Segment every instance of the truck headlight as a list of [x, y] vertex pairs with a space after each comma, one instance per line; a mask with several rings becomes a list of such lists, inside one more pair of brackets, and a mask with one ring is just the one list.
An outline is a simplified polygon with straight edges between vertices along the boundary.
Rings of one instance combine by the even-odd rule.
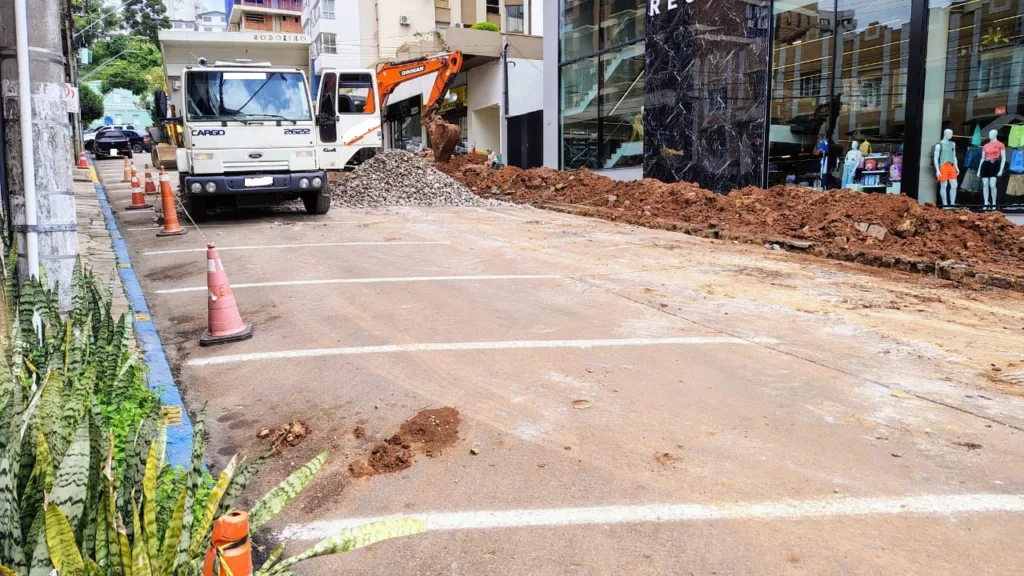
[[316, 188], [320, 188], [323, 182], [321, 178], [319, 177], [314, 177], [311, 182], [313, 187]]
[[299, 180], [299, 187], [303, 189], [305, 189], [309, 187], [310, 183], [309, 179], [305, 177], [304, 177]]
[[217, 186], [216, 182], [211, 181], [206, 183], [205, 188], [206, 192], [212, 193], [216, 191], [217, 190]]
[[202, 186], [201, 183], [197, 182], [192, 182], [190, 186], [190, 191], [193, 193], [198, 193], [202, 190]]

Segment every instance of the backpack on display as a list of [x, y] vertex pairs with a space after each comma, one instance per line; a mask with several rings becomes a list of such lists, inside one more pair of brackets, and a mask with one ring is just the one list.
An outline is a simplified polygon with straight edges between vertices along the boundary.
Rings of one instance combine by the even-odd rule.
[[1024, 149], [1017, 148], [1012, 151], [1009, 166], [1010, 171], [1019, 174], [1024, 173]]

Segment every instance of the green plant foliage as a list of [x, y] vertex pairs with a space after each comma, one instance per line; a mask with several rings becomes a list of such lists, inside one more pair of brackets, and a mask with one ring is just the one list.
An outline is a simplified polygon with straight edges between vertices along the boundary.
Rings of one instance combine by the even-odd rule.
[[104, 116], [104, 107], [103, 98], [93, 90], [87, 84], [81, 84], [79, 88], [81, 111], [81, 121], [86, 125], [100, 119]]
[[475, 30], [479, 30], [495, 32], [499, 32], [501, 28], [497, 25], [489, 22], [479, 22], [469, 27]]

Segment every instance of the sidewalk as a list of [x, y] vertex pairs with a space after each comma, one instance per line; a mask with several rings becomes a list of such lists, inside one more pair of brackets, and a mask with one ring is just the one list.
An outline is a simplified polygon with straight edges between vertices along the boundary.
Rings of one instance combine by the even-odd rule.
[[90, 180], [83, 181], [76, 178], [74, 182], [75, 204], [77, 215], [79, 253], [83, 266], [91, 269], [97, 277], [107, 280], [113, 278], [112, 297], [112, 313], [115, 319], [129, 310], [128, 304], [120, 278], [116, 271], [116, 259], [111, 242], [112, 238], [107, 229], [96, 191], [95, 184]]

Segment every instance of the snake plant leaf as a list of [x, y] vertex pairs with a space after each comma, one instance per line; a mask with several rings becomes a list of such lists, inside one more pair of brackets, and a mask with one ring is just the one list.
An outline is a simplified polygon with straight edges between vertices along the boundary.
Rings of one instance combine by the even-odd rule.
[[380, 541], [420, 533], [426, 531], [426, 525], [424, 521], [417, 519], [392, 519], [374, 522], [343, 530], [336, 534], [321, 541], [306, 551], [297, 555], [281, 561], [268, 574], [273, 575], [279, 575], [288, 568], [301, 561], [321, 556], [346, 552], [373, 544]]
[[53, 565], [62, 576], [86, 576], [85, 564], [75, 541], [75, 535], [68, 520], [57, 505], [51, 503], [46, 507], [45, 516], [45, 532], [49, 555]]
[[48, 441], [51, 445], [51, 453], [55, 464], [59, 465], [69, 444], [75, 429], [67, 430], [63, 424], [61, 416], [63, 389], [63, 383], [57, 371], [52, 371], [47, 373], [41, 389], [40, 405], [39, 410], [41, 427]]
[[21, 515], [16, 488], [20, 458], [18, 451], [20, 447], [20, 437], [10, 442], [0, 460], [0, 563], [18, 568], [24, 567], [26, 561], [24, 552], [20, 519]]
[[6, 567], [7, 566], [0, 565], [0, 576], [20, 576], [18, 572]]
[[147, 553], [152, 562], [156, 562], [158, 558], [159, 546], [159, 539], [156, 516], [157, 508], [156, 491], [157, 479], [163, 455], [163, 450], [162, 446], [166, 444], [166, 429], [161, 427], [160, 436], [151, 443], [149, 454], [147, 458], [143, 480], [143, 530], [148, 549]]
[[238, 497], [245, 489], [250, 481], [259, 471], [269, 458], [271, 453], [267, 453], [250, 462], [243, 460], [240, 464], [225, 493], [218, 511], [218, 515], [222, 515], [228, 512], [234, 505], [235, 501]]
[[191, 529], [194, 522], [192, 509], [195, 497], [203, 480], [203, 459], [205, 452], [205, 422], [206, 410], [205, 405], [197, 415], [193, 427], [193, 438], [191, 458], [186, 487], [186, 500], [182, 523], [182, 534], [178, 546], [178, 550], [174, 564], [175, 569], [183, 566], [187, 560], [191, 542]]
[[275, 516], [300, 493], [319, 471], [325, 462], [329, 452], [325, 450], [312, 460], [294, 472], [282, 482], [265, 494], [252, 508], [250, 512], [250, 529], [252, 533]]
[[171, 574], [178, 546], [183, 530], [183, 519], [186, 500], [186, 490], [182, 490], [177, 499], [176, 504], [173, 510], [171, 519], [164, 533], [163, 543], [158, 561], [154, 562], [157, 574], [162, 575], [167, 574]]
[[148, 548], [141, 530], [141, 524], [138, 509], [133, 499], [131, 504], [133, 517], [133, 525], [135, 526], [132, 549], [131, 572], [132, 576], [152, 576], [152, 571], [150, 561], [147, 552]]
[[189, 550], [189, 556], [193, 557], [200, 553], [210, 530], [221, 500], [231, 479], [235, 473], [236, 461], [234, 456], [222, 472], [210, 493], [206, 508], [202, 517], [193, 525]]
[[[26, 536], [23, 542], [30, 543], [37, 543], [45, 524], [43, 494], [48, 494], [53, 490], [54, 482], [54, 472], [49, 450], [42, 431], [38, 430], [36, 434], [36, 457], [33, 471], [24, 491], [20, 506], [23, 513], [21, 520], [22, 534]], [[34, 549], [26, 549], [26, 554], [34, 554]]]

